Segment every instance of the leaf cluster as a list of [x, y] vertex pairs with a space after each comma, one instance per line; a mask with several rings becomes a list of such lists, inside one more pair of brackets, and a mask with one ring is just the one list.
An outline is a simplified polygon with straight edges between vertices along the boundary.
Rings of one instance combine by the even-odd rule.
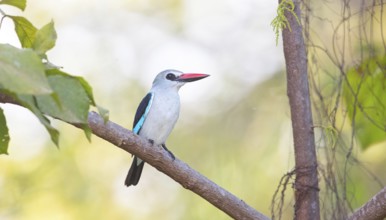
[[[48, 61], [47, 52], [55, 46], [57, 36], [53, 20], [42, 27], [37, 29], [26, 17], [9, 15], [5, 13], [0, 9], [2, 16], [0, 25], [7, 18], [12, 20], [14, 24], [14, 29], [20, 43], [20, 48], [7, 44], [0, 44], [0, 93], [5, 94], [13, 98], [18, 103], [31, 111], [40, 121], [45, 127], [50, 135], [52, 141], [58, 146], [59, 141], [59, 131], [52, 126], [49, 117], [54, 118], [70, 123], [76, 124], [83, 128], [88, 139], [90, 139], [91, 133], [87, 123], [87, 118], [90, 106], [96, 106], [91, 87], [84, 78], [70, 75]], [[0, 107], [0, 154], [7, 154], [9, 141], [10, 139], [3, 110]], [[26, 0], [1, 0], [0, 5], [6, 5], [13, 6], [24, 11], [26, 6]], [[107, 120], [107, 113], [105, 110], [104, 114]]]

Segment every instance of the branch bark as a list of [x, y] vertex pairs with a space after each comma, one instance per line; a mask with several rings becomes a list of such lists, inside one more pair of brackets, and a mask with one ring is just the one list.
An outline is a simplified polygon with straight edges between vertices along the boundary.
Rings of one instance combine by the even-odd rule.
[[177, 158], [173, 161], [169, 154], [161, 148], [154, 147], [146, 140], [134, 134], [130, 131], [112, 122], [105, 123], [104, 125], [103, 120], [96, 112], [90, 112], [88, 119], [89, 124], [94, 134], [117, 146], [130, 153], [137, 155], [146, 162], [173, 179], [179, 183], [185, 188], [197, 194], [230, 216], [235, 219], [268, 219], [268, 218], [254, 209], [238, 198], [199, 173]]
[[[94, 112], [90, 112], [88, 116], [88, 124], [94, 134], [99, 137], [128, 152], [136, 155], [149, 164], [170, 177], [187, 189], [197, 194], [234, 219], [257, 220], [268, 220], [269, 218], [264, 215], [245, 203], [245, 202], [216, 184], [190, 167], [185, 163], [177, 158], [174, 161], [166, 151], [159, 147], [154, 147], [146, 140], [134, 134], [130, 131], [113, 122], [109, 121], [105, 124], [102, 117], [98, 114]], [[19, 104], [8, 96], [0, 93], [0, 103], [6, 103]], [[79, 127], [76, 123], [72, 125]]]
[[[287, 91], [290, 105], [295, 153], [295, 170], [296, 176], [294, 190], [295, 188], [295, 219], [311, 219], [316, 220], [320, 219], [319, 200], [319, 194], [317, 170], [317, 163], [310, 99], [309, 90], [307, 64], [307, 57], [303, 34], [302, 26], [298, 22], [296, 17], [287, 9], [285, 15], [288, 20], [290, 28], [285, 28], [282, 34], [287, 73]], [[295, 6], [294, 11], [298, 18], [301, 18], [301, 12], [300, 10], [301, 0], [292, 0]]]
[[365, 204], [353, 213], [348, 219], [349, 220], [381, 220], [385, 218], [386, 218], [386, 187], [385, 187], [373, 197]]

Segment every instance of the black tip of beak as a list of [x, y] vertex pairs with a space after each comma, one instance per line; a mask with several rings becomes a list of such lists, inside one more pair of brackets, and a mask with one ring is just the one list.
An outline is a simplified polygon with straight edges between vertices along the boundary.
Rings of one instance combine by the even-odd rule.
[[191, 82], [199, 80], [207, 77], [211, 75], [206, 74], [192, 73], [186, 73], [181, 75], [176, 79], [176, 80], [180, 82]]

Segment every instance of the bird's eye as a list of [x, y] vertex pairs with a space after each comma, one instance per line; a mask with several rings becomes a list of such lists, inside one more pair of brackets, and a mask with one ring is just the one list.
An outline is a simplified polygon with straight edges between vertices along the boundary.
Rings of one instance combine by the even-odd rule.
[[174, 74], [170, 73], [169, 72], [166, 76], [166, 79], [171, 80], [175, 80], [176, 78], [176, 76]]

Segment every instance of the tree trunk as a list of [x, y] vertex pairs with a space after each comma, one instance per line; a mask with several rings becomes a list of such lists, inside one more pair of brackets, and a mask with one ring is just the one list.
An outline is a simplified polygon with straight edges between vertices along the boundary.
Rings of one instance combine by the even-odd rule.
[[[289, 99], [291, 115], [295, 153], [295, 170], [296, 176], [294, 188], [295, 192], [295, 219], [307, 219], [320, 220], [319, 205], [319, 194], [317, 170], [317, 162], [314, 137], [313, 125], [310, 98], [308, 81], [307, 60], [306, 48], [304, 42], [302, 26], [298, 22], [295, 16], [287, 9], [285, 15], [288, 20], [290, 28], [285, 28], [282, 32], [284, 52], [286, 62], [287, 78], [287, 92]], [[295, 7], [294, 12], [300, 20], [301, 16], [300, 11], [301, 0], [293, 0]]]

